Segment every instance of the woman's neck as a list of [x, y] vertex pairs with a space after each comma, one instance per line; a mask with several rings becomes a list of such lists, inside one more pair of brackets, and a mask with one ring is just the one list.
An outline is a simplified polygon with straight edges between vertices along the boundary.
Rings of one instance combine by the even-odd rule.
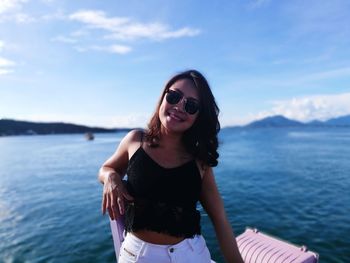
[[169, 132], [165, 129], [162, 129], [161, 132], [160, 144], [162, 148], [171, 149], [183, 149], [182, 137], [182, 133], [173, 133]]

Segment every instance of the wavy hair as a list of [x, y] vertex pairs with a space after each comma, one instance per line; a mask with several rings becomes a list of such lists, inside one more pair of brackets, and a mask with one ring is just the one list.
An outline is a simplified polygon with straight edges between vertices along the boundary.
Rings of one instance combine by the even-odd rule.
[[159, 109], [166, 93], [175, 82], [182, 79], [187, 79], [191, 80], [198, 91], [199, 96], [200, 110], [198, 115], [193, 125], [183, 133], [182, 141], [184, 144], [187, 151], [204, 164], [212, 167], [217, 166], [219, 155], [217, 151], [218, 147], [218, 140], [217, 135], [220, 130], [220, 124], [218, 119], [219, 109], [216, 103], [208, 83], [204, 76], [199, 72], [195, 70], [189, 70], [180, 73], [172, 77], [166, 84], [160, 98], [155, 111], [148, 125], [148, 130], [146, 133], [146, 138], [151, 147], [158, 147], [158, 142], [161, 136], [161, 123], [159, 117]]

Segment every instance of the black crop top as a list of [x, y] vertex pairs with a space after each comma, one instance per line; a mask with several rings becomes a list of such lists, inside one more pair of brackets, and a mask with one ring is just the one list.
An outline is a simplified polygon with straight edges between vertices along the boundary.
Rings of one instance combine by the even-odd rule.
[[168, 234], [173, 236], [190, 238], [197, 234], [200, 234], [200, 213], [196, 208], [199, 198], [201, 190], [201, 176], [195, 160], [190, 161], [180, 166], [173, 168], [165, 168], [161, 166], [150, 157], [141, 146], [131, 158], [127, 168], [127, 189], [134, 198], [134, 202], [126, 204], [125, 223], [126, 231], [149, 230]]

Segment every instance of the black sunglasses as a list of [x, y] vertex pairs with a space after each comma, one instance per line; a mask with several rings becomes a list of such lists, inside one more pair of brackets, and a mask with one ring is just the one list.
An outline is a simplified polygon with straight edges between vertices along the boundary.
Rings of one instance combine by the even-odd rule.
[[[185, 103], [184, 106], [184, 111], [191, 115], [196, 114], [200, 107], [199, 104], [196, 99], [190, 98], [184, 98]], [[179, 103], [183, 98], [185, 96], [180, 92], [175, 90], [171, 90], [169, 88], [166, 92], [166, 101], [170, 104], [174, 105]]]

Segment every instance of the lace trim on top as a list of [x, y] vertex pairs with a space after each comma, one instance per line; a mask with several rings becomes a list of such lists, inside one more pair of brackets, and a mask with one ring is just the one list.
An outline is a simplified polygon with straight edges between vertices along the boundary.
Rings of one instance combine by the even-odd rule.
[[125, 224], [126, 231], [131, 232], [141, 230], [149, 230], [161, 233], [165, 233], [173, 236], [180, 237], [191, 238], [198, 234], [201, 234], [200, 223], [200, 213], [194, 208], [186, 208], [178, 206], [173, 206], [163, 202], [152, 202], [143, 200], [139, 200], [126, 205]]

